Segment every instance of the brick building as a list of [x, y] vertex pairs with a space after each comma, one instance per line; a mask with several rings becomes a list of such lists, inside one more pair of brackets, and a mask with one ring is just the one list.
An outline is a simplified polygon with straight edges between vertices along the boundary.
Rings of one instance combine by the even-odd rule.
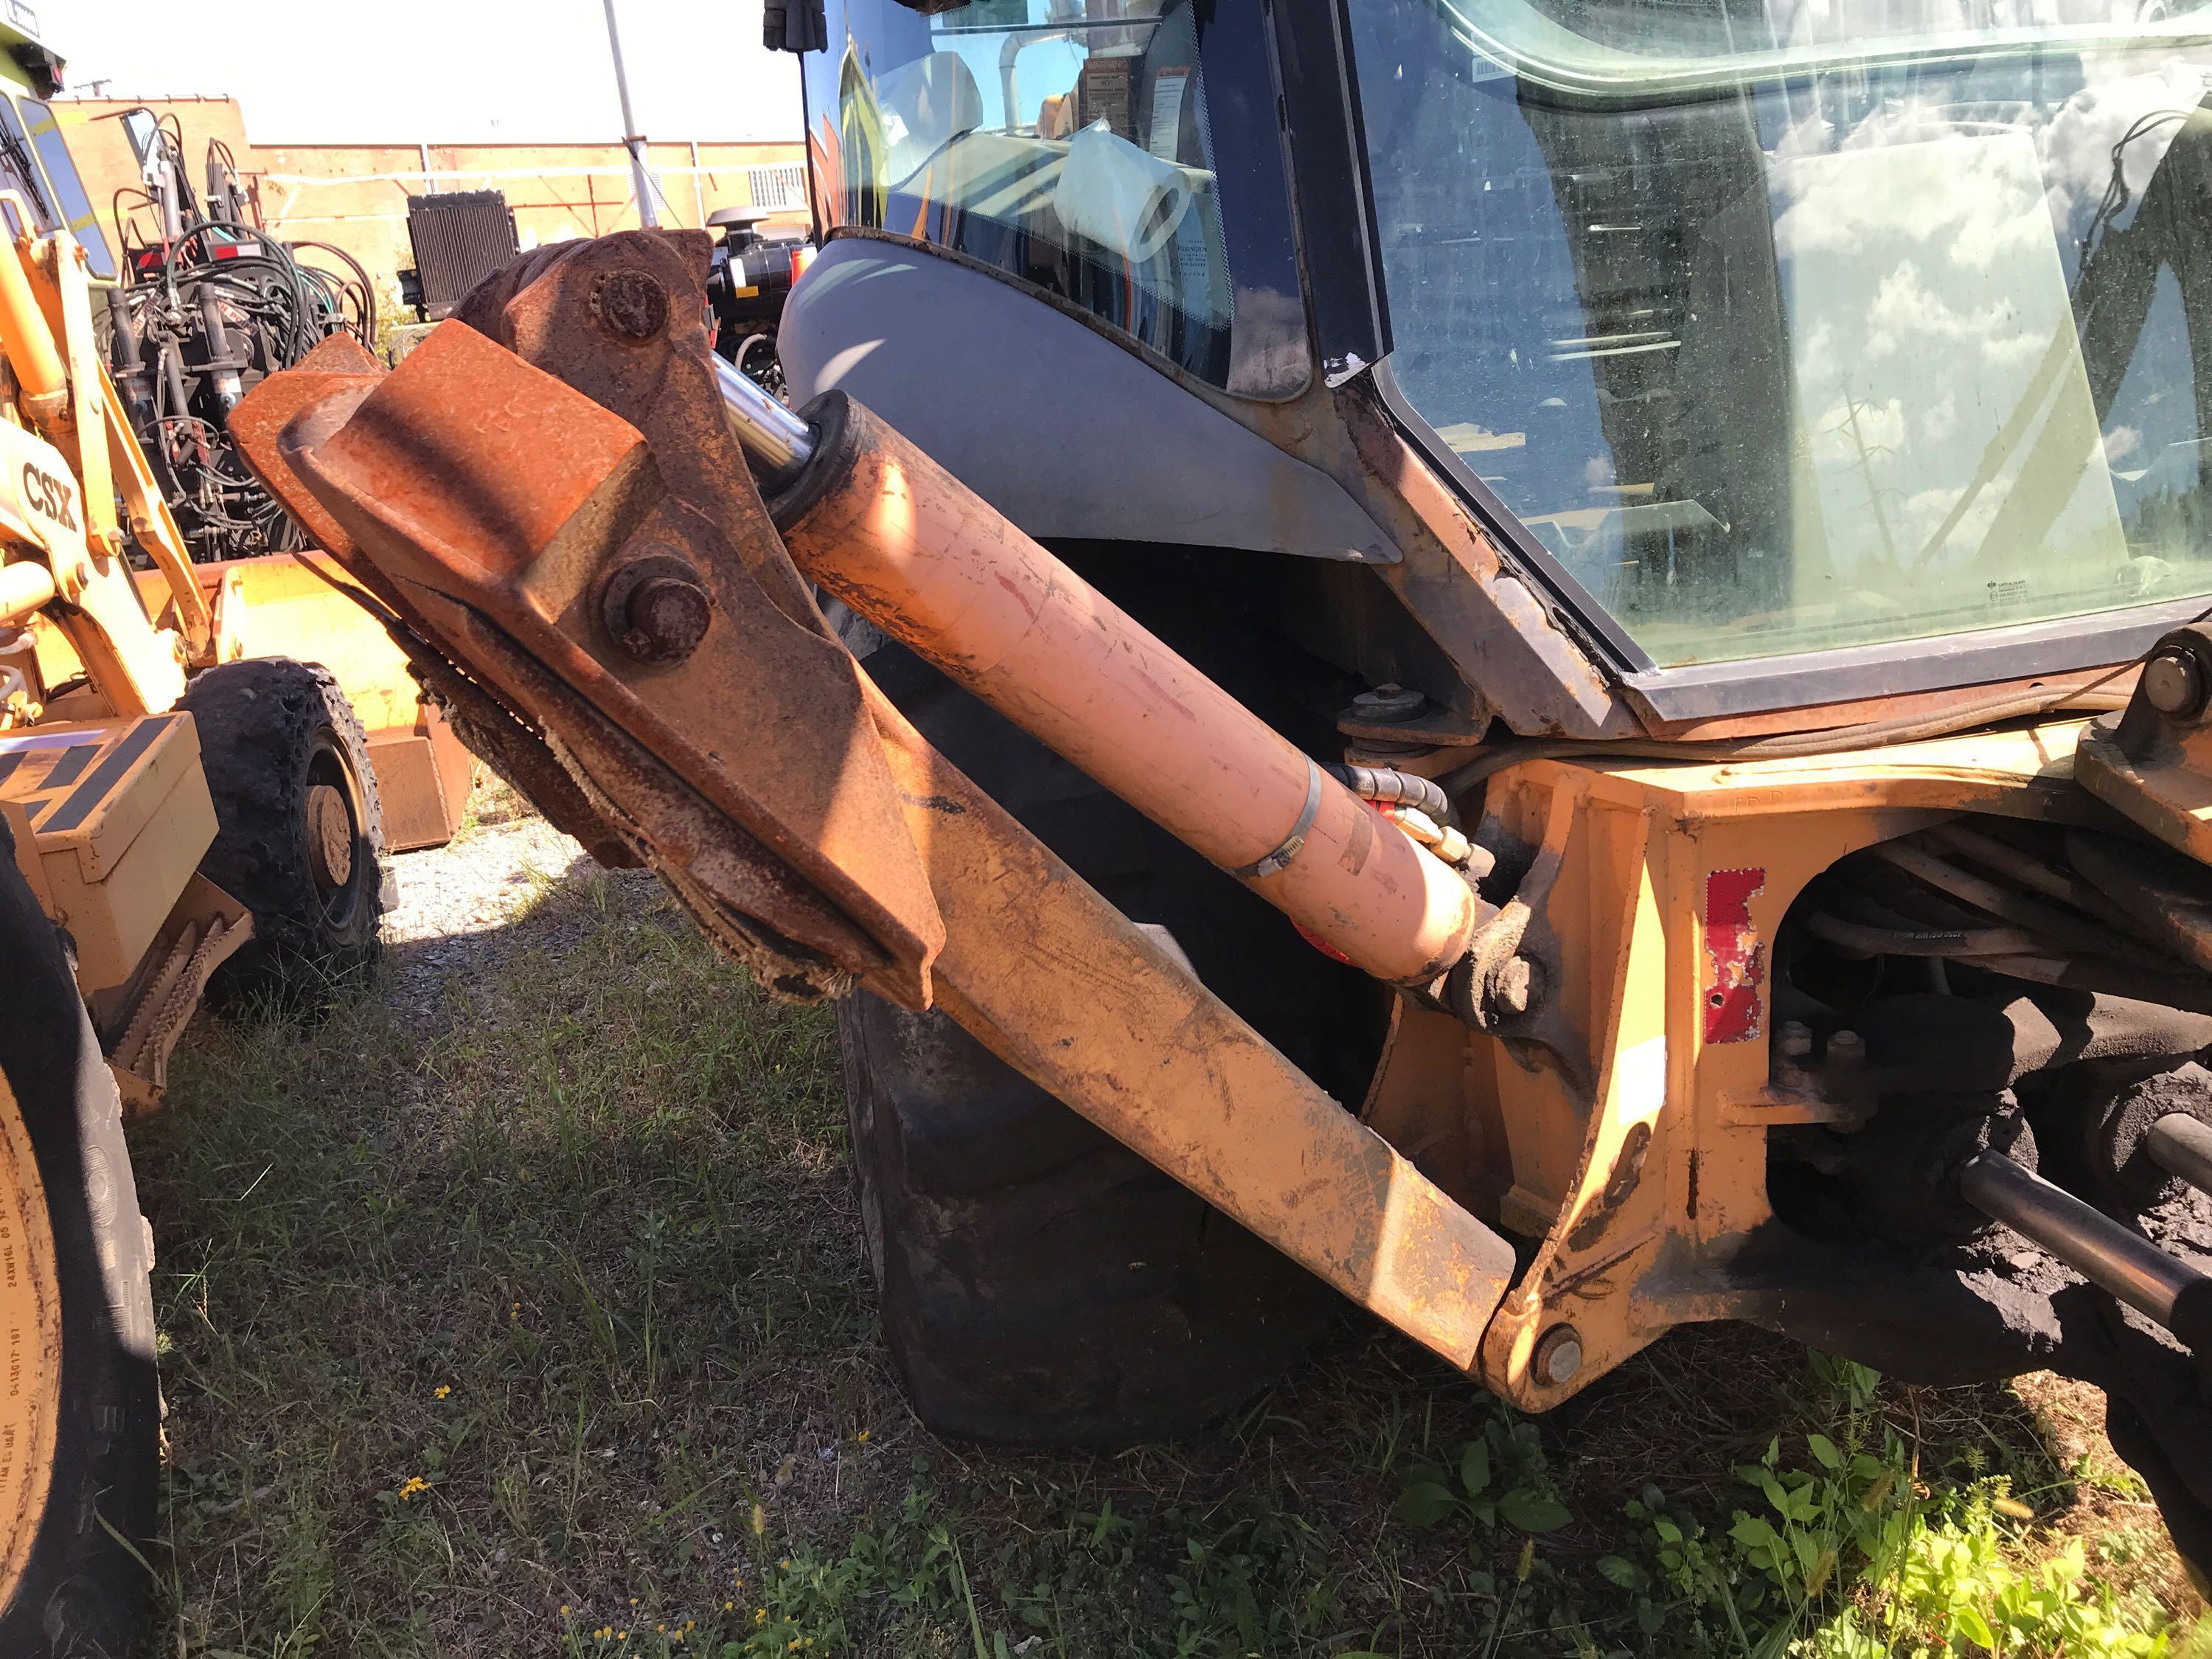
[[[343, 248], [367, 267], [386, 303], [396, 296], [398, 269], [413, 264], [407, 234], [407, 200], [417, 193], [493, 188], [506, 193], [523, 247], [636, 227], [639, 222], [628, 157], [620, 144], [428, 143], [292, 145], [257, 143], [250, 138], [240, 105], [231, 98], [192, 98], [143, 101], [63, 98], [53, 104], [104, 223], [120, 191], [126, 219], [139, 171], [119, 116], [140, 106], [176, 118], [196, 188], [210, 139], [227, 147], [268, 232], [285, 240], [320, 240]], [[676, 141], [649, 143], [647, 163], [659, 185], [660, 223], [697, 227], [717, 208], [756, 205], [778, 210], [778, 221], [803, 225], [807, 214], [802, 143]], [[152, 221], [142, 208], [137, 221], [142, 236]]]

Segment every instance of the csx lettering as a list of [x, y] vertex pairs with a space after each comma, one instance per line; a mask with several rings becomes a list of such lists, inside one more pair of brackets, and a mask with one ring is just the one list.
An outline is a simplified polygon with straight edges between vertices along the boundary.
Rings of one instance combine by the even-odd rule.
[[22, 467], [22, 479], [27, 502], [33, 510], [57, 520], [64, 529], [74, 530], [78, 527], [73, 515], [74, 489], [70, 483], [42, 471], [27, 462]]

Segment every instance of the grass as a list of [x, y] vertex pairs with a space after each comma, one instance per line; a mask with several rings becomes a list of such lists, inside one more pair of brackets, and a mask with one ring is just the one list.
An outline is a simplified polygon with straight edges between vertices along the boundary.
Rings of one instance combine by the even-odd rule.
[[584, 872], [534, 878], [506, 922], [458, 945], [396, 946], [377, 994], [310, 1031], [204, 1024], [178, 1059], [168, 1112], [137, 1133], [140, 1189], [156, 1230], [168, 1445], [161, 1656], [646, 1655], [1452, 1656], [1975, 1650], [2206, 1653], [2154, 1510], [2087, 1425], [2094, 1402], [2057, 1382], [1942, 1393], [1893, 1389], [1744, 1330], [1681, 1332], [1541, 1422], [1519, 1422], [1406, 1342], [1350, 1317], [1311, 1364], [1200, 1440], [1115, 1456], [993, 1453], [933, 1441], [905, 1412], [876, 1333], [848, 1172], [830, 1016], [767, 1004], [642, 877]]

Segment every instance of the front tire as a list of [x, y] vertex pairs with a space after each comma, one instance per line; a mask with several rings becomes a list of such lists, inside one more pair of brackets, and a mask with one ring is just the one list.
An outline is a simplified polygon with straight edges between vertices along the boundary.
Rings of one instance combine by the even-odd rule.
[[[862, 992], [840, 1005], [839, 1032], [862, 1214], [886, 1340], [916, 1414], [934, 1432], [1000, 1443], [1117, 1447], [1196, 1431], [1295, 1364], [1345, 1306], [1328, 1286], [1013, 1070], [941, 1013], [911, 1014]], [[867, 672], [934, 744], [1133, 921], [1165, 929], [1208, 986], [1337, 1097], [1358, 1099], [1374, 1048], [1363, 1032], [1378, 1010], [1373, 982], [1309, 948], [1278, 913], [1097, 785], [896, 646], [883, 645], [867, 657]]]
[[1342, 1306], [1322, 1282], [994, 1057], [942, 1013], [911, 1014], [862, 993], [840, 1005], [839, 1031], [864, 1223], [885, 1338], [915, 1414], [935, 1433], [994, 1443], [1115, 1448], [1194, 1432], [1297, 1362]]
[[6, 823], [0, 820], [0, 1341], [10, 1349], [0, 1368], [0, 1419], [14, 1455], [0, 1454], [0, 1653], [19, 1659], [115, 1659], [136, 1652], [152, 1586], [143, 1559], [155, 1526], [160, 1411], [149, 1283], [150, 1238], [140, 1212], [120, 1121], [120, 1103], [53, 925], [40, 910], [16, 866]]
[[216, 666], [193, 678], [178, 707], [193, 714], [219, 830], [201, 872], [252, 913], [255, 936], [216, 971], [208, 998], [220, 1012], [268, 1003], [291, 1012], [319, 1010], [368, 974], [379, 957], [384, 841], [376, 781], [360, 723], [335, 678], [322, 667], [284, 659], [257, 659]]

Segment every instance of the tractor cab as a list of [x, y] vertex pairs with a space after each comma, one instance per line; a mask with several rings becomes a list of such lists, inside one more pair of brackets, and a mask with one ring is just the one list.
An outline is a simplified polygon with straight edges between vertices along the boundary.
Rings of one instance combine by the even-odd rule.
[[[1540, 0], [1365, 0], [1354, 6], [1233, 0], [977, 0], [925, 14], [887, 0], [826, 0], [823, 46], [802, 58], [816, 208], [830, 245], [787, 319], [782, 346], [796, 398], [839, 385], [885, 412], [1035, 534], [1279, 551], [1374, 564], [1455, 672], [1425, 686], [1431, 696], [1526, 734], [1664, 736], [1698, 723], [1778, 715], [1808, 727], [1835, 723], [1822, 709], [2122, 664], [2212, 600], [2212, 7], [2038, 0], [1995, 11], [1936, 0], [1702, 0], [1659, 6]], [[1110, 443], [994, 446], [948, 403], [973, 386], [943, 362], [994, 337], [1037, 346], [983, 366], [1005, 412], [1113, 432]], [[1159, 510], [1116, 500], [1079, 522], [1061, 503], [1109, 496], [1103, 473], [1143, 476]], [[1439, 630], [1429, 607], [1449, 588], [1454, 623]], [[1439, 555], [1472, 534], [1482, 555]]]

